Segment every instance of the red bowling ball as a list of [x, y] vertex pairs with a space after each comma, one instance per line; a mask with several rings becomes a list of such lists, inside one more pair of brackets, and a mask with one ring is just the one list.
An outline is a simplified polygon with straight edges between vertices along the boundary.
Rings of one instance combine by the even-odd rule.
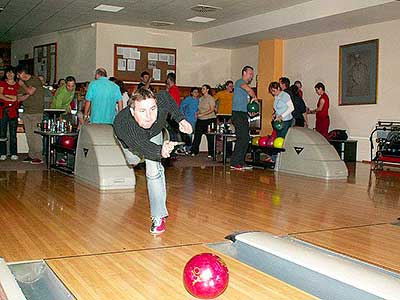
[[260, 138], [258, 142], [258, 145], [262, 147], [266, 147], [267, 146], [268, 138], [267, 136], [264, 136], [260, 137]]
[[75, 146], [75, 141], [73, 137], [69, 136], [62, 136], [60, 139], [60, 145], [65, 148], [69, 149], [73, 149]]
[[186, 290], [193, 296], [202, 299], [212, 299], [217, 297], [225, 291], [228, 285], [229, 279], [229, 272], [227, 267], [220, 257], [211, 253], [203, 253], [196, 255], [189, 260], [185, 266], [183, 273], [183, 280]]

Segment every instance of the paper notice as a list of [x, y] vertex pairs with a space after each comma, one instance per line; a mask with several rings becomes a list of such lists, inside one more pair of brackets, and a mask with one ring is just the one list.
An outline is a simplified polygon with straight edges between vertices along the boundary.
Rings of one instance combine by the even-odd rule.
[[127, 71], [135, 71], [136, 69], [136, 61], [131, 59], [128, 59], [127, 62]]
[[169, 58], [170, 54], [160, 53], [159, 56], [159, 61], [168, 62], [169, 60]]
[[117, 55], [123, 55], [124, 53], [124, 48], [122, 47], [117, 47]]
[[155, 69], [157, 68], [153, 69], [153, 79], [159, 81], [161, 80], [161, 70], [159, 69]]
[[154, 61], [158, 61], [159, 60], [159, 56], [158, 53], [148, 53], [148, 58], [149, 62], [150, 60]]
[[175, 65], [175, 56], [176, 55], [172, 54], [170, 56], [169, 54], [168, 65]]
[[126, 71], [126, 59], [118, 59], [118, 71]]

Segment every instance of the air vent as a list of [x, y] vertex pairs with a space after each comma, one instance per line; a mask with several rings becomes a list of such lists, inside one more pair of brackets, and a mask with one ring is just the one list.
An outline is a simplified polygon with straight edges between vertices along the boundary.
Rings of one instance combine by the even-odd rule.
[[215, 11], [223, 9], [220, 7], [218, 7], [207, 5], [206, 5], [199, 4], [191, 8], [191, 10], [202, 13], [214, 12]]
[[156, 27], [164, 27], [169, 26], [175, 24], [171, 22], [161, 21], [153, 21], [149, 24]]

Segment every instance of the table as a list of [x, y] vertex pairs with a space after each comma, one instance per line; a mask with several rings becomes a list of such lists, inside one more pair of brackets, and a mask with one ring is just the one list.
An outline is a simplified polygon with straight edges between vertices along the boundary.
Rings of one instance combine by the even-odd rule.
[[227, 142], [228, 138], [236, 138], [236, 134], [234, 133], [226, 133], [214, 132], [206, 133], [206, 135], [212, 135], [213, 137], [214, 143], [213, 156], [213, 160], [216, 160], [217, 154], [217, 137], [222, 137], [223, 147], [222, 151], [223, 159], [222, 161], [224, 165], [226, 164], [227, 154]]
[[[37, 130], [33, 132], [42, 136], [45, 142], [46, 148], [47, 146], [46, 153], [46, 165], [48, 169], [53, 168], [60, 169], [56, 164], [56, 155], [57, 151], [56, 150], [57, 146], [55, 142], [57, 137], [68, 136], [77, 137], [79, 133], [75, 132], [65, 132], [63, 133]], [[68, 151], [74, 154], [75, 153], [75, 149], [69, 149], [63, 148], [63, 151]], [[67, 173], [73, 173], [73, 171], [71, 170], [61, 170], [63, 171], [67, 171]], [[62, 146], [58, 146], [59, 149]]]
[[340, 158], [344, 161], [347, 162], [354, 162], [356, 161], [357, 153], [357, 140], [329, 140], [330, 144], [334, 146], [334, 147], [338, 153]]

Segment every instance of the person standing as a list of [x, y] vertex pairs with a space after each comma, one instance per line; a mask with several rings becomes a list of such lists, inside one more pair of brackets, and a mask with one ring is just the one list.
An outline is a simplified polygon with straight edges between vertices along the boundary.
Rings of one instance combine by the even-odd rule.
[[7, 130], [9, 130], [9, 148], [11, 156], [11, 160], [18, 160], [17, 149], [17, 136], [18, 118], [18, 114], [19, 102], [17, 101], [17, 97], [19, 85], [16, 81], [16, 76], [15, 71], [13, 67], [9, 67], [5, 69], [5, 76], [4, 81], [0, 81], [0, 160], [5, 161], [7, 158]]
[[151, 81], [152, 83], [153, 79], [147, 71], [143, 71], [140, 76], [141, 78], [141, 82], [138, 84], [137, 89], [138, 91], [140, 88], [144, 88], [149, 89], [154, 92], [153, 87], [151, 85]]
[[[198, 155], [201, 141], [202, 135], [207, 133], [209, 129], [216, 127], [215, 102], [213, 97], [209, 94], [211, 89], [211, 87], [207, 84], [203, 84], [201, 91], [203, 95], [200, 97], [198, 106], [196, 127], [195, 128], [194, 139], [191, 151], [192, 156]], [[208, 158], [212, 158], [214, 155], [214, 137], [210, 135], [207, 135], [208, 153]]]
[[329, 112], [329, 98], [325, 91], [325, 87], [323, 83], [319, 82], [314, 87], [317, 94], [320, 97], [317, 104], [317, 108], [313, 110], [308, 110], [308, 113], [312, 114], [316, 114], [316, 131], [318, 132], [326, 138], [328, 139], [328, 135], [330, 123]]
[[293, 103], [289, 94], [282, 90], [280, 83], [276, 82], [271, 82], [268, 88], [269, 92], [274, 96], [274, 102], [273, 106], [274, 110], [273, 119], [278, 122], [284, 122], [281, 130], [277, 130], [277, 137], [285, 138], [286, 135], [293, 122], [293, 118], [292, 113], [294, 111], [294, 107]]
[[122, 97], [119, 86], [107, 79], [107, 71], [103, 68], [98, 68], [95, 73], [95, 80], [90, 83], [88, 88], [84, 110], [84, 120], [89, 121], [89, 109], [91, 109], [90, 116], [90, 123], [95, 124], [113, 124], [116, 113], [115, 108], [115, 104], [118, 103], [118, 111], [122, 110]]
[[65, 84], [58, 88], [54, 96], [51, 104], [51, 108], [54, 109], [63, 109], [68, 113], [70, 113], [71, 109], [70, 105], [75, 95], [76, 79], [72, 76], [67, 76], [65, 80]]
[[142, 88], [135, 92], [129, 102], [128, 106], [118, 113], [114, 121], [114, 132], [120, 143], [128, 163], [136, 165], [143, 158], [145, 159], [146, 169], [146, 177], [152, 222], [150, 230], [151, 234], [159, 234], [165, 231], [166, 227], [166, 219], [168, 215], [166, 204], [166, 196], [167, 191], [164, 172], [164, 168], [161, 163], [161, 159], [169, 157], [177, 142], [169, 141], [163, 141], [162, 131], [166, 124], [167, 117], [169, 113], [178, 124], [181, 132], [188, 134], [192, 133], [192, 128], [189, 122], [186, 121], [171, 97], [166, 91], [162, 91], [155, 96], [150, 90]]
[[180, 96], [180, 92], [177, 86], [176, 85], [176, 75], [173, 73], [168, 73], [167, 76], [166, 84], [167, 90], [171, 96], [175, 101], [177, 103], [178, 107], [180, 107], [181, 101]]
[[291, 99], [293, 103], [294, 107], [294, 112], [293, 110], [292, 115], [295, 121], [294, 126], [301, 127], [308, 127], [308, 120], [306, 110], [306, 106], [304, 102], [304, 101], [300, 95], [300, 91], [297, 85], [296, 86], [295, 84], [290, 87], [290, 91], [292, 96]]
[[225, 82], [225, 89], [216, 93], [214, 96], [217, 108], [217, 117], [219, 122], [226, 123], [231, 119], [232, 111], [233, 88], [233, 81], [229, 80]]
[[[196, 114], [198, 110], [199, 100], [199, 90], [196, 86], [191, 88], [190, 96], [186, 97], [181, 103], [180, 110], [183, 115], [184, 115], [186, 120], [191, 124], [192, 128], [195, 128], [197, 118]], [[178, 152], [178, 149], [177, 152], [179, 154], [187, 154], [190, 152], [192, 145], [192, 134], [187, 134], [185, 140], [185, 146], [183, 151]]]
[[254, 75], [254, 69], [250, 66], [245, 66], [242, 70], [242, 78], [235, 82], [232, 107], [232, 122], [235, 128], [236, 138], [236, 143], [232, 155], [230, 164], [232, 169], [239, 170], [247, 170], [253, 168], [245, 163], [245, 158], [247, 151], [250, 137], [249, 134], [249, 124], [247, 108], [247, 104], [251, 101], [257, 100], [257, 97], [255, 93], [249, 85], [253, 79]]
[[19, 79], [18, 101], [23, 102], [24, 110], [22, 117], [29, 149], [28, 157], [24, 159], [24, 162], [29, 162], [32, 164], [42, 164], [42, 143], [41, 136], [33, 132], [37, 129], [37, 124], [41, 123], [43, 118], [44, 102], [44, 89], [39, 78], [27, 73], [27, 69], [23, 65], [19, 65], [16, 69], [17, 76]]

